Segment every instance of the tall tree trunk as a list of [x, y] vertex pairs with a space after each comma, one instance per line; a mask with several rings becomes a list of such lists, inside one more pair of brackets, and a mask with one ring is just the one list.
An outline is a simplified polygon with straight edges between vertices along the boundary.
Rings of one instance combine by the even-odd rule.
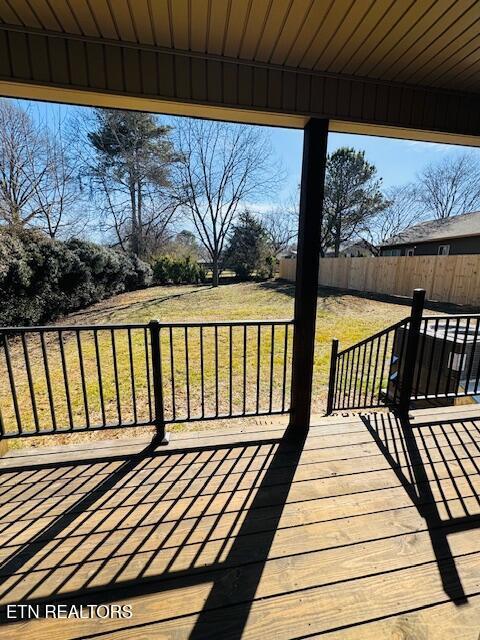
[[137, 214], [137, 218], [138, 230], [137, 229], [138, 237], [137, 241], [138, 249], [138, 257], [142, 258], [144, 257], [143, 234], [143, 230], [142, 207], [143, 201], [142, 186], [140, 180], [138, 183]]
[[219, 283], [219, 271], [218, 256], [215, 256], [212, 261], [212, 286], [214, 287], [218, 287]]
[[129, 186], [130, 193], [132, 214], [131, 217], [132, 222], [131, 239], [131, 252], [137, 256], [139, 255], [139, 242], [138, 227], [137, 212], [136, 195], [135, 184], [131, 182]]
[[340, 222], [335, 225], [334, 245], [334, 255], [335, 257], [339, 257], [340, 248], [341, 240], [341, 222]]

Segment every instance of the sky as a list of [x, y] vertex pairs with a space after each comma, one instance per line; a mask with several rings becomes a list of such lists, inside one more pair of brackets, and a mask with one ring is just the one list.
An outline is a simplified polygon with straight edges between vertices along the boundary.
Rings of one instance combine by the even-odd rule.
[[[364, 150], [368, 161], [376, 166], [378, 174], [382, 179], [385, 188], [413, 181], [418, 173], [429, 163], [439, 161], [443, 156], [460, 154], [466, 151], [480, 154], [480, 149], [443, 144], [422, 142], [349, 134], [329, 133], [328, 151], [331, 152], [342, 146], [353, 147], [358, 150]], [[297, 193], [301, 171], [302, 145], [302, 130], [268, 127], [274, 157], [281, 162], [285, 172], [282, 189], [275, 196], [276, 203], [258, 203], [262, 207], [268, 208], [272, 205], [285, 203]], [[29, 107], [33, 116], [48, 122], [69, 117], [82, 107], [18, 100], [20, 105]], [[161, 120], [168, 121], [168, 116], [160, 116]]]

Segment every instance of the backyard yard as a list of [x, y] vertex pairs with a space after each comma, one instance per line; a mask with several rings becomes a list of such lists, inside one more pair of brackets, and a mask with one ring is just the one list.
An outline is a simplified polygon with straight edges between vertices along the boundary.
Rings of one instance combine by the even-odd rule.
[[[85, 331], [80, 340], [75, 332], [65, 331], [60, 337], [55, 330], [40, 340], [34, 333], [29, 338], [29, 362], [32, 371], [31, 382], [26, 372], [23, 345], [17, 338], [10, 354], [19, 403], [18, 411], [26, 423], [31, 422], [32, 409], [29, 399], [29, 385], [33, 385], [37, 417], [43, 428], [51, 428], [51, 409], [48, 391], [49, 384], [54, 397], [62, 396], [66, 369], [73, 379], [67, 391], [71, 404], [70, 412], [67, 403], [57, 407], [57, 428], [71, 424], [85, 424], [85, 398], [88, 397], [90, 420], [111, 423], [109, 416], [119, 409], [115, 394], [116, 384], [123, 397], [131, 403], [131, 384], [134, 377], [138, 392], [129, 415], [123, 415], [123, 419], [136, 417], [135, 422], [148, 421], [148, 397], [151, 393], [145, 372], [145, 350], [148, 342], [146, 329], [133, 328], [114, 336], [114, 349], [119, 365], [111, 358], [112, 338], [110, 332]], [[179, 354], [162, 374], [169, 389], [173, 372], [176, 383], [173, 404], [187, 405], [192, 417], [201, 412], [207, 416], [216, 409], [220, 416], [228, 407], [249, 412], [255, 402], [280, 408], [285, 404], [288, 408], [292, 332], [284, 325], [277, 325], [272, 333], [271, 327], [206, 327], [201, 334], [198, 327], [190, 328], [186, 347], [186, 330], [182, 326], [161, 335], [161, 349]], [[153, 318], [165, 323], [182, 322], [290, 320], [293, 316], [294, 285], [278, 282], [252, 283], [227, 284], [214, 288], [207, 286], [185, 286], [155, 287], [116, 296], [59, 320], [51, 327], [90, 325], [149, 323]], [[344, 348], [409, 315], [409, 303], [395, 304], [319, 288], [316, 342], [313, 410], [317, 413], [325, 411], [331, 339], [336, 336]], [[132, 436], [132, 429], [50, 436], [24, 441], [30, 444], [58, 444], [91, 438]], [[3, 385], [0, 391], [5, 429], [13, 421], [15, 410], [8, 393], [8, 385]], [[227, 425], [227, 420], [218, 420], [210, 423], [189, 422], [172, 425], [170, 429], [194, 429]], [[269, 378], [271, 391], [257, 392], [259, 378]], [[7, 381], [6, 362], [0, 362], [0, 376]], [[165, 400], [167, 414], [175, 410], [167, 396]], [[80, 371], [85, 370], [86, 384], [81, 383]], [[103, 369], [98, 371], [98, 354], [103, 362]], [[285, 389], [279, 389], [283, 371]], [[189, 391], [184, 384], [187, 377], [191, 384]], [[49, 375], [45, 375], [45, 353]], [[239, 406], [247, 395], [247, 405]], [[268, 416], [270, 422], [280, 418]], [[242, 355], [246, 346], [247, 356]]]

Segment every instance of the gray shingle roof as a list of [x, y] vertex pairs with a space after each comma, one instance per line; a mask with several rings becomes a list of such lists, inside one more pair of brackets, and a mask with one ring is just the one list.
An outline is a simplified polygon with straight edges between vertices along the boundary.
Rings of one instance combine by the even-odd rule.
[[386, 240], [381, 246], [391, 246], [432, 241], [443, 240], [458, 237], [480, 235], [480, 212], [471, 212], [444, 219], [426, 221], [418, 224]]

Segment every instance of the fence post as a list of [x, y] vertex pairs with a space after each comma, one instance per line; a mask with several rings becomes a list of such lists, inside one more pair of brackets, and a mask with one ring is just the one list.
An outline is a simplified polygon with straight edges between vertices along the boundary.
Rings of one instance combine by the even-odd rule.
[[333, 410], [336, 377], [338, 348], [339, 342], [335, 337], [332, 341], [331, 349], [329, 381], [327, 403], [327, 415], [331, 414]]
[[163, 395], [161, 365], [160, 332], [160, 324], [158, 320], [150, 320], [149, 325], [151, 347], [152, 369], [154, 400], [154, 405], [156, 434], [155, 438], [156, 444], [168, 444], [169, 439], [165, 429], [164, 414]]
[[408, 413], [413, 386], [413, 381], [419, 340], [425, 297], [425, 289], [415, 289], [413, 294], [409, 326], [403, 366], [400, 362], [401, 372], [401, 377], [399, 380], [400, 389], [398, 411], [401, 417], [408, 417]]

